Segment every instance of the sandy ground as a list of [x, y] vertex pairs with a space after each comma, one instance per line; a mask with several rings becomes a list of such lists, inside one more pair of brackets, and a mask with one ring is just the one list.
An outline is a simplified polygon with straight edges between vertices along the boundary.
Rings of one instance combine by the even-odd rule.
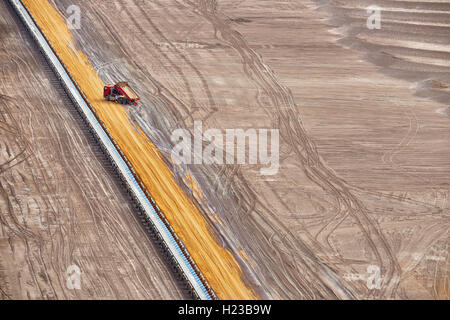
[[[178, 185], [197, 202], [207, 224], [214, 230], [218, 242], [231, 252], [245, 275], [242, 280], [261, 297], [290, 299], [349, 298], [439, 299], [449, 297], [449, 236], [450, 130], [448, 112], [448, 73], [449, 9], [446, 3], [379, 1], [379, 5], [392, 9], [383, 13], [382, 29], [369, 32], [364, 26], [367, 3], [362, 1], [241, 1], [115, 0], [106, 2], [97, 0], [54, 0], [55, 4], [63, 13], [69, 4], [78, 4], [82, 10], [82, 29], [72, 32], [77, 44], [104, 82], [128, 80], [142, 98], [138, 108], [126, 108], [127, 116], [148, 135], [176, 174]], [[261, 176], [258, 165], [172, 167], [170, 163], [171, 132], [179, 127], [192, 130], [194, 120], [203, 120], [203, 128], [275, 128], [280, 130], [281, 144], [280, 170], [275, 176]], [[200, 260], [200, 270], [212, 270], [206, 277], [213, 280], [217, 273]], [[185, 178], [188, 171], [200, 192], [195, 192]]]
[[[189, 298], [182, 284], [176, 280], [159, 250], [150, 239], [135, 216], [135, 208], [98, 147], [88, 133], [79, 116], [44, 60], [6, 2], [0, 1], [0, 234], [0, 299], [174, 299]], [[72, 265], [77, 265], [81, 270], [80, 290], [71, 290], [66, 286], [67, 270]]]
[[[66, 22], [56, 9], [47, 1], [39, 2], [24, 0], [25, 4], [41, 28], [91, 104], [108, 131], [133, 167], [136, 173], [155, 201], [180, 239], [188, 250], [193, 259], [201, 268], [202, 273], [219, 298], [228, 299], [249, 299], [257, 297], [254, 290], [246, 285], [243, 272], [230, 251], [225, 249], [208, 224], [194, 200], [187, 196], [178, 185], [173, 173], [156, 147], [139, 126], [132, 121], [127, 113], [127, 108], [112, 102], [107, 102], [103, 97], [104, 83], [82, 50], [77, 48]], [[123, 48], [119, 42], [119, 48]]]
[[[427, 3], [411, 14], [406, 3], [379, 3], [399, 9], [386, 15], [391, 21], [372, 33], [365, 30], [365, 3], [342, 1], [319, 7], [319, 2], [299, 1], [111, 1], [107, 5], [99, 1], [78, 1], [83, 13], [83, 22], [92, 26], [74, 32], [78, 45], [87, 55], [103, 80], [112, 82], [127, 78], [141, 95], [143, 101], [137, 109], [129, 110], [129, 114], [153, 140], [164, 155], [169, 157], [171, 131], [179, 127], [193, 130], [193, 120], [202, 120], [204, 128], [278, 128], [282, 137], [280, 170], [276, 176], [260, 176], [258, 166], [213, 166], [191, 165], [188, 169], [202, 191], [202, 198], [198, 199], [215, 230], [240, 263], [250, 282], [262, 298], [448, 298], [448, 260], [450, 137], [449, 119], [443, 111], [448, 107], [440, 96], [445, 95], [448, 30], [448, 5], [444, 3], [427, 13]], [[397, 51], [410, 59], [439, 59], [440, 66], [406, 63], [398, 56], [387, 59], [385, 51], [388, 56]], [[373, 286], [376, 270], [380, 271], [381, 286]], [[418, 92], [429, 83], [433, 84], [435, 92]], [[55, 2], [63, 12], [70, 2], [61, 0]], [[179, 183], [183, 185], [184, 168], [177, 168]], [[352, 20], [345, 13], [349, 12], [361, 18]], [[377, 41], [377, 52], [368, 43]], [[114, 17], [104, 13], [112, 10], [118, 13]], [[444, 25], [435, 27], [433, 21]]]

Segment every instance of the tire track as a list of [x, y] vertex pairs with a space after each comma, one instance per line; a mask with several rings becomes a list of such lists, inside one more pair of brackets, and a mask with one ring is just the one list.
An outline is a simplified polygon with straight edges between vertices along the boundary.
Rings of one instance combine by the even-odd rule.
[[[208, 84], [204, 76], [194, 64], [178, 49], [174, 45], [162, 32], [153, 22], [147, 12], [145, 8], [136, 1], [138, 0], [134, 0], [134, 2], [143, 14], [145, 18], [150, 24], [160, 37], [166, 41], [175, 53], [193, 70], [200, 80], [203, 87], [203, 89], [207, 96], [209, 105], [208, 104], [208, 108], [212, 110], [211, 113], [206, 117], [210, 117], [213, 113], [217, 111], [217, 107]], [[153, 2], [161, 8], [161, 4], [157, 1]], [[170, 13], [166, 11], [168, 15], [172, 15]]]
[[[27, 37], [22, 37], [24, 29], [16, 26], [17, 20], [7, 4], [2, 2], [0, 20], [5, 19], [12, 34], [2, 34], [0, 54], [5, 54], [9, 62], [0, 66], [0, 93], [7, 89], [15, 94], [8, 98], [3, 94], [0, 100], [0, 172], [0, 256], [6, 260], [0, 266], [8, 283], [13, 284], [9, 297], [21, 299], [126, 298], [184, 298], [186, 294], [167, 267], [156, 246], [148, 238], [138, 219], [134, 215], [128, 197], [121, 188], [117, 177], [111, 175], [112, 169], [106, 165], [105, 156], [93, 146], [95, 139], [89, 137], [88, 130], [80, 125], [81, 117], [77, 114], [53, 73]], [[66, 268], [74, 263], [82, 268], [82, 291], [69, 291], [66, 287]], [[11, 157], [22, 160], [11, 162]]]
[[[384, 236], [377, 226], [369, 217], [362, 203], [356, 198], [347, 184], [339, 178], [324, 164], [317, 151], [315, 143], [307, 134], [296, 112], [297, 107], [289, 89], [280, 84], [271, 70], [265, 65], [260, 56], [250, 48], [245, 40], [239, 33], [231, 28], [227, 18], [220, 14], [217, 10], [217, 2], [213, 0], [209, 1], [205, 0], [196, 2], [184, 1], [201, 15], [210, 21], [217, 33], [220, 33], [220, 38], [235, 49], [241, 56], [244, 70], [248, 77], [256, 83], [270, 99], [276, 111], [276, 120], [280, 125], [280, 137], [294, 147], [294, 151], [309, 178], [325, 190], [333, 194], [355, 220], [368, 241], [379, 265], [386, 268], [386, 277], [383, 282], [389, 289], [400, 272], [400, 268]], [[388, 292], [389, 297], [394, 292]]]
[[319, 10], [326, 12], [329, 16], [329, 23], [337, 27], [336, 31], [345, 37], [338, 42], [344, 46], [354, 48], [362, 52], [367, 60], [383, 68], [383, 72], [388, 75], [414, 82], [415, 86], [414, 91], [417, 95], [427, 97], [447, 105], [450, 96], [450, 92], [446, 89], [450, 84], [450, 69], [448, 63], [450, 55], [450, 4], [442, 2], [415, 1], [413, 2], [382, 0], [376, 4], [381, 8], [381, 29], [369, 30], [365, 27], [367, 18], [366, 8], [373, 4], [368, 0], [360, 1], [350, 0], [329, 1], [325, 4], [318, 6]]
[[[166, 106], [178, 119], [182, 118], [179, 113], [178, 108], [175, 108], [174, 103], [178, 106], [181, 107], [187, 117], [193, 121], [190, 109], [185, 104], [185, 103], [177, 98], [166, 88], [151, 75], [144, 66], [137, 61], [130, 52], [123, 44], [125, 43], [125, 39], [121, 38], [120, 34], [115, 27], [114, 24], [109, 21], [108, 17], [105, 18], [99, 8], [93, 3], [92, 5], [93, 11], [98, 21], [104, 25], [106, 31], [111, 38], [115, 40], [115, 44], [119, 47], [123, 54], [127, 57], [127, 61], [131, 62], [136, 68], [149, 82], [154, 88], [155, 94], [155, 99]], [[164, 62], [159, 64], [166, 68]]]

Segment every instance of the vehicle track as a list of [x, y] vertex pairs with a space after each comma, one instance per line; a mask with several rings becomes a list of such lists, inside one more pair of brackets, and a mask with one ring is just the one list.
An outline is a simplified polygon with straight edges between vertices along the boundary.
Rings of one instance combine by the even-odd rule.
[[[105, 29], [109, 37], [115, 39], [115, 43], [120, 49], [123, 54], [127, 57], [127, 61], [132, 63], [140, 73], [139, 76], [142, 76], [149, 81], [147, 84], [152, 86], [153, 96], [155, 105], [162, 104], [164, 105], [167, 111], [169, 111], [182, 121], [189, 119], [192, 123], [193, 122], [191, 109], [181, 100], [174, 96], [171, 91], [165, 87], [152, 76], [142, 64], [142, 61], [137, 61], [132, 55], [127, 47], [123, 45], [125, 39], [121, 38], [119, 33], [110, 19], [102, 15], [102, 11], [91, 0], [93, 9], [92, 11], [98, 21], [107, 27]], [[161, 62], [160, 65], [170, 73], [171, 73], [171, 69], [167, 69], [167, 65]], [[157, 55], [155, 58], [160, 61]], [[150, 49], [154, 50], [153, 45]], [[176, 103], [177, 107], [174, 107]]]
[[[400, 84], [367, 69], [368, 64], [359, 63], [357, 55], [338, 49], [324, 33], [316, 13], [307, 10], [307, 1], [252, 3], [248, 1], [224, 18], [231, 29], [244, 35], [255, 52], [264, 54], [264, 63], [281, 71], [275, 82], [289, 83], [297, 101], [308, 99], [304, 106], [284, 113], [295, 120], [289, 129], [284, 131], [281, 159], [284, 165], [302, 167], [295, 152], [307, 143], [293, 139], [303, 133], [293, 125], [301, 113], [309, 135], [321, 138], [314, 141], [321, 156], [337, 160], [326, 165], [341, 180], [354, 179], [344, 185], [364, 207], [377, 229], [383, 232], [403, 269], [409, 262], [420, 238], [425, 241], [419, 249], [427, 252], [429, 244], [444, 236], [441, 228], [416, 228], [417, 238], [400, 237], [394, 230], [405, 232], [414, 225], [430, 225], [438, 220], [443, 226], [447, 225], [445, 205], [434, 205], [439, 199], [427, 199], [427, 188], [414, 186], [418, 193], [393, 189], [371, 179], [389, 179], [395, 170], [371, 169], [373, 162], [358, 164], [370, 172], [352, 171], [357, 157], [368, 157], [375, 151], [366, 149], [346, 148], [327, 133], [336, 131], [336, 135], [353, 130], [364, 135], [362, 139], [344, 135], [350, 144], [375, 140], [362, 129], [375, 132], [382, 137], [379, 142], [383, 151], [392, 148], [404, 137], [404, 122], [393, 109], [383, 108], [384, 118], [365, 111], [362, 105], [362, 95], [387, 102], [381, 91], [386, 90], [392, 99], [398, 92], [400, 104], [405, 107], [409, 104], [417, 112], [419, 102], [402, 93], [401, 87], [395, 92], [383, 84], [383, 80], [394, 86]], [[399, 291], [394, 286], [383, 293], [367, 289], [364, 282], [348, 282], [345, 271], [361, 273], [368, 264], [377, 263], [352, 215], [345, 209], [349, 200], [345, 192], [340, 199], [334, 180], [321, 191], [326, 174], [318, 177], [314, 187], [299, 173], [283, 167], [277, 182], [263, 181], [244, 166], [227, 166], [210, 168], [190, 166], [190, 170], [203, 190], [206, 206], [212, 204], [213, 212], [206, 217], [225, 246], [242, 258], [241, 264], [262, 297], [277, 298], [335, 298], [338, 290], [345, 288], [355, 297], [411, 297], [415, 290]], [[180, 35], [196, 24], [202, 28], [189, 35], [193, 42], [204, 44], [205, 48], [182, 51], [203, 74], [221, 110], [215, 115], [219, 120], [209, 118], [208, 127], [219, 127], [230, 120], [240, 120], [240, 111], [255, 126], [263, 125], [276, 128], [290, 125], [284, 118], [272, 117], [274, 108], [269, 93], [283, 108], [293, 94], [280, 91], [269, 74], [264, 81], [258, 78], [261, 68], [256, 66], [257, 74], [246, 63], [242, 68], [242, 53], [236, 50], [240, 43], [230, 46], [222, 37], [219, 29], [205, 19], [199, 10], [194, 10], [184, 2], [154, 3], [143, 1], [139, 3], [150, 16], [153, 22], [174, 45], [184, 40]], [[132, 39], [114, 38], [114, 45], [128, 47], [138, 46], [121, 59], [139, 61], [139, 67], [133, 64], [125, 65], [126, 72], [106, 67], [102, 69], [103, 74], [125, 74], [133, 71], [132, 78], [138, 79], [146, 99], [153, 101], [144, 88], [151, 86], [141, 72], [149, 73], [168, 89], [168, 107], [163, 100], [155, 103], [157, 110], [140, 109], [131, 113], [152, 139], [155, 132], [161, 142], [160, 151], [168, 146], [166, 133], [180, 126], [189, 129], [192, 118], [180, 116], [190, 107], [171, 100], [189, 101], [185, 88], [175, 88], [180, 82], [179, 75], [167, 65], [159, 66], [161, 60], [165, 61], [145, 38], [142, 45]], [[104, 48], [110, 37], [99, 39], [96, 35], [124, 28], [131, 34], [136, 33], [137, 27], [117, 19], [108, 21], [108, 31], [97, 24], [90, 41], [84, 33], [78, 37], [79, 42], [95, 49], [97, 45]], [[230, 93], [245, 102], [256, 96], [258, 110], [266, 110], [265, 115], [273, 122], [253, 122], [247, 111], [236, 107], [241, 101], [222, 102]], [[158, 37], [133, 2], [115, 1], [114, 5], [126, 8], [136, 15], [136, 22], [156, 44]], [[184, 76], [196, 83], [197, 75], [168, 45], [166, 49], [173, 62], [180, 62]], [[192, 85], [191, 89], [199, 105], [208, 99], [203, 87]], [[222, 1], [215, 8], [222, 14], [237, 6], [234, 1]], [[410, 147], [421, 138], [419, 133], [417, 138], [394, 157], [397, 161], [405, 151], [420, 158], [420, 152], [411, 152]], [[104, 51], [100, 57], [89, 50], [92, 61], [118, 58]], [[319, 160], [307, 150], [303, 160], [311, 167]], [[100, 2], [91, 1], [90, 6], [82, 6], [88, 13], [94, 10], [101, 12]], [[297, 36], [298, 31], [306, 44], [290, 39], [293, 43], [285, 44], [282, 37]], [[353, 74], [368, 83], [346, 86]], [[338, 114], [350, 108], [356, 109], [346, 115], [356, 120], [352, 122]], [[300, 34], [317, 27], [321, 35]], [[314, 92], [318, 82], [330, 92]], [[408, 191], [410, 186], [396, 182], [394, 186]], [[228, 119], [222, 114], [235, 107], [235, 112]], [[425, 231], [435, 232], [434, 236], [420, 237]], [[229, 68], [231, 76], [221, 74], [222, 68]], [[390, 123], [385, 126], [377, 125], [380, 118]], [[363, 126], [354, 123], [358, 120], [372, 122]], [[337, 278], [338, 285], [323, 282]], [[416, 116], [424, 123], [437, 123], [424, 121], [423, 113]], [[338, 61], [336, 68], [325, 58]], [[286, 188], [296, 196], [289, 200]], [[240, 49], [249, 60], [255, 57]], [[384, 130], [395, 131], [392, 139]], [[445, 185], [436, 184], [445, 194]], [[196, 113], [194, 119], [202, 119], [202, 114]], [[434, 163], [443, 173], [446, 168]], [[290, 61], [292, 65], [284, 66], [282, 61]], [[333, 270], [329, 276], [324, 265]], [[326, 110], [332, 113], [313, 111], [312, 109]], [[410, 281], [402, 276], [402, 285]], [[368, 103], [372, 109], [381, 105]], [[184, 171], [175, 169], [175, 173], [183, 175]], [[283, 179], [293, 185], [283, 186]], [[336, 109], [325, 106], [336, 103]], [[397, 126], [402, 126], [398, 133], [393, 129]], [[239, 126], [246, 127], [246, 123], [239, 121]], [[321, 51], [331, 51], [327, 57]], [[415, 172], [406, 166], [407, 173]], [[267, 32], [263, 38], [258, 32]], [[241, 68], [248, 72], [235, 72]], [[349, 297], [344, 292], [339, 297]], [[216, 33], [216, 40], [209, 35]], [[233, 80], [240, 80], [235, 87]], [[404, 244], [412, 245], [406, 250]], [[427, 272], [419, 271], [421, 277]], [[345, 89], [355, 94], [344, 93]], [[422, 291], [419, 296], [428, 296]]]
[[[171, 272], [162, 254], [154, 243], [150, 241], [133, 210], [133, 205], [111, 166], [87, 128], [45, 60], [37, 50], [32, 40], [7, 3], [2, 1], [0, 21], [11, 27], [11, 34], [5, 36], [0, 48], [10, 60], [0, 68], [3, 75], [0, 79], [0, 92], [10, 90], [14, 84], [21, 84], [13, 92], [13, 97], [0, 99], [1, 144], [0, 153], [1, 172], [0, 177], [0, 250], [2, 258], [0, 262], [0, 286], [4, 292], [1, 296], [22, 299], [125, 298], [172, 299], [188, 297], [187, 292]], [[75, 262], [83, 271], [81, 292], [66, 289], [66, 268]], [[4, 161], [5, 150], [12, 155]], [[3, 279], [7, 279], [8, 286], [3, 287]]]
[[383, 68], [383, 72], [392, 76], [412, 81], [416, 83], [414, 90], [417, 95], [431, 98], [439, 102], [448, 103], [450, 92], [448, 88], [450, 84], [450, 67], [447, 62], [450, 57], [450, 4], [443, 2], [416, 1], [412, 2], [382, 0], [376, 3], [381, 9], [381, 29], [370, 30], [364, 28], [367, 17], [366, 8], [373, 3], [369, 1], [342, 0], [344, 1], [331, 1], [325, 5], [319, 6], [319, 10], [326, 12], [330, 15], [329, 23], [337, 27], [337, 31], [344, 36], [339, 42], [344, 46], [352, 47], [362, 52], [369, 61]]
[[72, 40], [72, 35], [60, 13], [49, 2], [45, 2], [41, 5], [31, 1], [23, 0], [25, 4], [39, 24], [70, 73], [79, 85], [81, 90], [91, 102], [92, 107], [108, 131], [133, 167], [138, 178], [152, 196], [167, 219], [174, 231], [185, 244], [196, 264], [203, 265], [202, 273], [220, 297], [243, 297], [252, 298], [256, 295], [244, 282], [243, 275], [230, 252], [218, 244], [207, 224], [202, 218], [202, 212], [189, 197], [178, 187], [171, 171], [164, 161], [153, 143], [143, 134], [142, 130], [131, 121], [125, 108], [115, 106], [101, 99], [97, 99], [99, 90], [103, 88], [104, 82], [98, 75], [82, 50], [72, 50], [66, 44], [65, 39], [76, 45]]
[[[274, 121], [280, 124], [280, 137], [288, 142], [293, 148], [308, 177], [327, 191], [335, 195], [337, 201], [343, 205], [342, 212], [350, 214], [357, 222], [361, 230], [367, 238], [380, 266], [386, 268], [385, 284], [389, 287], [389, 283], [400, 273], [398, 264], [389, 245], [377, 226], [370, 219], [363, 205], [353, 194], [350, 187], [333, 173], [323, 162], [319, 156], [314, 142], [307, 134], [300, 119], [296, 114], [296, 106], [290, 90], [280, 84], [268, 66], [264, 63], [259, 55], [251, 49], [241, 35], [231, 28], [227, 22], [228, 18], [222, 15], [216, 10], [217, 2], [213, 0], [196, 2], [184, 1], [212, 23], [215, 29], [220, 32], [220, 38], [235, 48], [241, 55], [245, 72], [271, 100], [272, 106], [276, 108], [277, 114]], [[272, 107], [266, 111], [272, 113]], [[303, 253], [311, 254], [303, 249]]]
[[[143, 14], [145, 18], [150, 24], [160, 37], [169, 44], [173, 51], [193, 70], [200, 80], [203, 88], [203, 90], [206, 94], [208, 99], [208, 109], [212, 110], [210, 114], [203, 119], [209, 118], [213, 113], [217, 111], [217, 107], [208, 85], [208, 83], [203, 75], [195, 65], [178, 49], [174, 45], [152, 21], [145, 8], [137, 2], [137, 0], [133, 1]], [[161, 8], [161, 4], [157, 1], [153, 2]], [[168, 16], [171, 16], [170, 12], [167, 12]], [[171, 17], [175, 19], [174, 15]]]

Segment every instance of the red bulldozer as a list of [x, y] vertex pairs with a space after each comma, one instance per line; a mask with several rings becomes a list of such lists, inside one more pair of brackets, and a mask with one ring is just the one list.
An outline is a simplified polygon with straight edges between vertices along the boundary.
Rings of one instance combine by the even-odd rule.
[[135, 105], [136, 107], [139, 97], [135, 91], [129, 86], [127, 82], [119, 82], [114, 85], [106, 85], [104, 88], [104, 94], [103, 92], [104, 98], [108, 101], [114, 101], [120, 104], [131, 105]]

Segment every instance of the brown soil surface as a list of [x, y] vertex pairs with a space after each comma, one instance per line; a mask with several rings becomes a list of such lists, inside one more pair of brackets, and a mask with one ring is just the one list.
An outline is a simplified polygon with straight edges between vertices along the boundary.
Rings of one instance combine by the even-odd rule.
[[[54, 75], [6, 1], [0, 1], [0, 230], [0, 299], [176, 299], [189, 298], [181, 283], [176, 279], [156, 245], [152, 242], [136, 216], [135, 207], [85, 126]], [[66, 285], [68, 267], [74, 264], [81, 269], [81, 290], [70, 290]]]
[[169, 168], [154, 145], [136, 124], [130, 120], [124, 106], [103, 100], [103, 89], [105, 85], [83, 52], [76, 47], [65, 21], [55, 8], [47, 1], [33, 1], [25, 0], [24, 2], [82, 90], [105, 125], [107, 129], [130, 162], [138, 175], [181, 240], [188, 249], [190, 254], [199, 267], [205, 278], [218, 296], [225, 299], [250, 299], [256, 297], [254, 292], [246, 286], [242, 278], [243, 274], [239, 266], [230, 252], [222, 247], [192, 199], [189, 198], [177, 184], [173, 173]]
[[[449, 299], [449, 290], [450, 134], [448, 102], [449, 7], [443, 1], [377, 1], [384, 9], [381, 30], [368, 30], [365, 26], [369, 2], [344, 0], [339, 1], [173, 0], [110, 0], [53, 0], [62, 13], [71, 4], [78, 4], [82, 11], [82, 29], [73, 31], [75, 54], [81, 49], [104, 83], [128, 80], [141, 97], [139, 107], [122, 109], [114, 105], [105, 106], [105, 113], [114, 113], [112, 121], [134, 121], [140, 142], [145, 132], [160, 152], [145, 150], [140, 156], [160, 155], [172, 171], [179, 186], [204, 213], [191, 220], [191, 211], [164, 210], [173, 220], [186, 219], [194, 223], [177, 226], [185, 241], [199, 225], [215, 232], [216, 238], [233, 256], [246, 276], [243, 281], [262, 298], [304, 299], [341, 298]], [[203, 120], [203, 128], [275, 128], [280, 130], [281, 144], [280, 170], [275, 176], [260, 176], [259, 165], [234, 165], [218, 166], [196, 165], [177, 167], [170, 163], [171, 133], [178, 128], [193, 129], [194, 120]], [[229, 274], [213, 267], [206, 256], [196, 262], [209, 281], [217, 276], [228, 278]], [[372, 271], [379, 268], [381, 281], [379, 288], [371, 288]], [[157, 202], [178, 201], [157, 190], [153, 193]], [[92, 93], [91, 101], [102, 105], [101, 89]], [[226, 293], [233, 297], [243, 293], [232, 289]], [[166, 174], [166, 167], [158, 165], [154, 167]], [[187, 241], [189, 250], [194, 253], [193, 242]], [[179, 190], [170, 182], [170, 190]], [[220, 292], [216, 282], [211, 285]]]

